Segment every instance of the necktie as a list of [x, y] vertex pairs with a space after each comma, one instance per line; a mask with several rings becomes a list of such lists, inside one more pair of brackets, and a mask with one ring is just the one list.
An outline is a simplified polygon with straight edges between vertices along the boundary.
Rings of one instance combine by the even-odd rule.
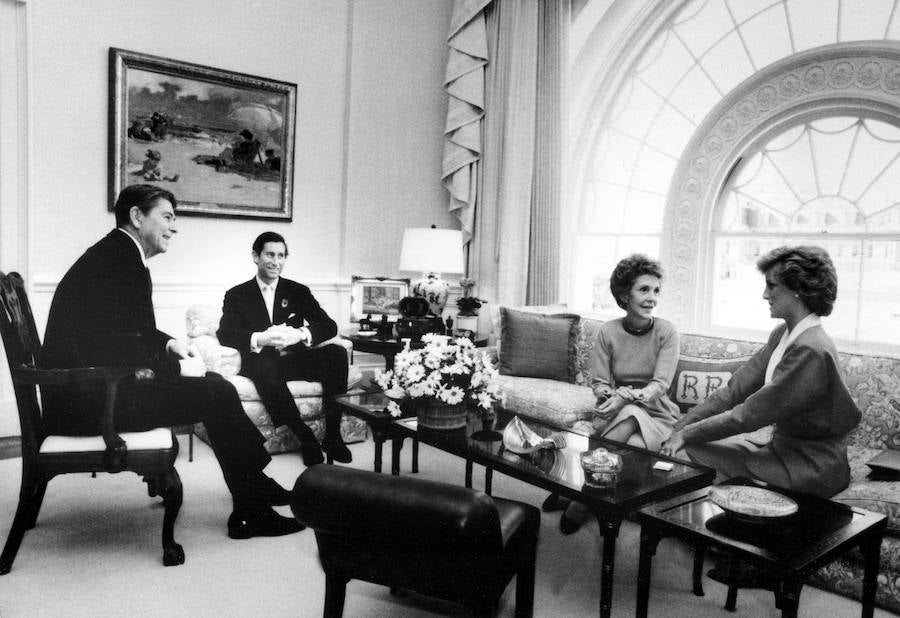
[[275, 293], [273, 286], [267, 285], [262, 287], [263, 296], [270, 322], [274, 321], [273, 320], [274, 299]]

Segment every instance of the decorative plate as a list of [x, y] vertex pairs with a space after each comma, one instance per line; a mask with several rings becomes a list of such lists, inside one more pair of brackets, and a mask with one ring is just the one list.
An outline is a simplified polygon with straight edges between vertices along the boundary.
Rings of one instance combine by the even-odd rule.
[[737, 485], [722, 485], [712, 487], [709, 492], [709, 499], [728, 513], [739, 518], [754, 520], [764, 520], [789, 516], [797, 512], [798, 506], [794, 500], [781, 494], [763, 488]]

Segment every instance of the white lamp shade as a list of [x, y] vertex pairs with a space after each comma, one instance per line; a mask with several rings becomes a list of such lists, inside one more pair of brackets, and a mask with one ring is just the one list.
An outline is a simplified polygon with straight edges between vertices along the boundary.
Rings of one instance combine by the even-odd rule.
[[399, 270], [426, 273], [464, 273], [464, 261], [462, 243], [462, 232], [458, 230], [427, 228], [406, 228], [404, 232], [400, 260]]

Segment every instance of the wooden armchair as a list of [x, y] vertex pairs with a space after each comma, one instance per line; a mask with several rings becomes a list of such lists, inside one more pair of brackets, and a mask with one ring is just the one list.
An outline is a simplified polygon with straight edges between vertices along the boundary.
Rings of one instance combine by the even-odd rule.
[[[21, 423], [22, 482], [17, 510], [0, 559], [0, 576], [9, 572], [26, 531], [34, 527], [49, 480], [58, 474], [132, 471], [144, 477], [150, 497], [161, 495], [165, 506], [162, 531], [163, 563], [167, 566], [183, 564], [184, 550], [173, 538], [173, 529], [182, 501], [182, 484], [174, 467], [179, 445], [171, 429], [162, 428], [144, 432], [118, 434], [115, 429], [114, 406], [118, 384], [124, 377], [133, 375], [138, 379], [154, 379], [152, 370], [114, 367], [93, 367], [73, 369], [36, 369], [35, 363], [40, 351], [40, 342], [22, 278], [18, 273], [0, 273], [0, 331], [8, 360]], [[86, 381], [101, 381], [106, 384], [107, 395], [100, 436], [76, 437], [48, 435], [43, 426], [41, 406], [36, 386], [73, 384]]]

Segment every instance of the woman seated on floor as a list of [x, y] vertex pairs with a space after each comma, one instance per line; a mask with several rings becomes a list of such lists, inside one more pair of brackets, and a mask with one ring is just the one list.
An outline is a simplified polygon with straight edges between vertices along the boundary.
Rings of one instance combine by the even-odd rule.
[[[658, 262], [640, 254], [635, 254], [620, 260], [610, 277], [610, 290], [616, 302], [627, 314], [622, 318], [607, 321], [600, 327], [592, 358], [593, 390], [598, 402], [594, 410], [595, 427], [602, 430], [602, 437], [655, 451], [669, 435], [677, 419], [678, 408], [668, 397], [667, 392], [677, 366], [679, 351], [679, 335], [672, 323], [653, 316], [660, 292], [663, 270]], [[567, 535], [574, 532], [585, 518], [587, 508], [574, 502], [561, 517], [560, 530]]]
[[[843, 380], [835, 346], [820, 324], [820, 317], [831, 314], [836, 297], [838, 276], [826, 251], [817, 247], [780, 247], [761, 257], [756, 264], [765, 277], [764, 299], [768, 301], [771, 317], [785, 320], [771, 332], [766, 345], [734, 374], [727, 386], [719, 389], [679, 420], [660, 451], [664, 454], [677, 454], [684, 447], [691, 460], [716, 469], [718, 481], [738, 476], [751, 477], [771, 484], [827, 498], [846, 488], [851, 477], [847, 456], [847, 435], [860, 421], [861, 413], [851, 397]], [[740, 435], [773, 424], [774, 429], [770, 443], [760, 446]]]

